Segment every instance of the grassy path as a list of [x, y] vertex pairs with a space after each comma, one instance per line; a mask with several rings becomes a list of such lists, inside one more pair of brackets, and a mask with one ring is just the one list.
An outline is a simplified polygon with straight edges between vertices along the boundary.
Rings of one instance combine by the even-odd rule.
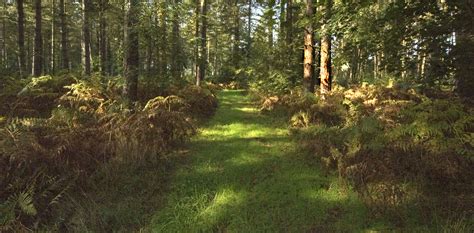
[[295, 142], [291, 141], [285, 123], [259, 113], [252, 105], [250, 100], [239, 91], [224, 91], [219, 94], [220, 106], [215, 116], [192, 141], [191, 146], [192, 159], [188, 164], [177, 171], [165, 207], [155, 214], [150, 227], [153, 232], [306, 232], [361, 231], [368, 228], [367, 217], [365, 209], [352, 192], [346, 190], [340, 186], [335, 178], [327, 177], [314, 166], [306, 164], [298, 153]]

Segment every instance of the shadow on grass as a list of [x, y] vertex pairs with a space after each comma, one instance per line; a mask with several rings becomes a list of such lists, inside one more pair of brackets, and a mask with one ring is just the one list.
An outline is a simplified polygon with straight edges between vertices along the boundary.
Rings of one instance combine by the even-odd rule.
[[302, 159], [296, 159], [299, 155], [298, 145], [289, 138], [284, 122], [258, 113], [241, 91], [224, 91], [219, 94], [220, 107], [215, 116], [191, 143], [192, 157], [188, 164], [179, 169], [173, 180], [166, 206], [154, 216], [150, 229], [155, 232], [310, 232], [359, 231], [378, 228], [377, 223], [368, 217], [367, 210], [351, 190], [347, 190], [336, 178], [326, 176], [315, 167], [307, 164]]

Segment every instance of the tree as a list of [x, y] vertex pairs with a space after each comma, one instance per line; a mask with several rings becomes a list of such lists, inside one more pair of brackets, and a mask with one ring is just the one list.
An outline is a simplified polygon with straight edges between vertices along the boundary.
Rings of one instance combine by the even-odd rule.
[[198, 64], [196, 72], [196, 85], [199, 86], [203, 80], [204, 82], [207, 63], [207, 58], [206, 54], [207, 46], [206, 48], [207, 42], [207, 11], [208, 5], [207, 0], [200, 0], [200, 14], [199, 12], [200, 20], [200, 26], [199, 30], [200, 32], [200, 36], [199, 40], [200, 42], [198, 52]]
[[40, 0], [35, 0], [35, 6], [34, 4], [35, 14], [35, 32], [34, 47], [33, 58], [34, 56], [33, 63], [33, 77], [37, 77], [41, 76], [43, 69], [43, 52], [42, 25], [42, 1]]
[[83, 74], [87, 76], [91, 76], [91, 57], [90, 46], [91, 42], [90, 25], [90, 11], [91, 5], [90, 0], [82, 0], [82, 18], [83, 22], [82, 35], [82, 40], [81, 44], [82, 48], [82, 56]]
[[18, 17], [17, 21], [18, 25], [18, 55], [19, 73], [21, 77], [25, 74], [26, 67], [25, 66], [25, 45], [24, 47], [25, 37], [24, 24], [25, 18], [23, 0], [18, 0], [16, 1], [17, 5], [17, 11]]
[[306, 0], [306, 7], [305, 16], [307, 20], [306, 23], [304, 35], [304, 59], [303, 64], [304, 62], [303, 83], [305, 88], [308, 92], [313, 93], [314, 91], [314, 70], [313, 66], [314, 60], [314, 36], [313, 25], [314, 9], [313, 0]]
[[182, 62], [180, 59], [179, 55], [182, 51], [181, 46], [180, 27], [179, 8], [179, 4], [182, 2], [179, 0], [173, 0], [173, 6], [172, 33], [172, 37], [171, 44], [172, 42], [171, 64], [171, 74], [174, 79], [179, 79], [181, 78], [182, 68]]
[[124, 40], [125, 44], [124, 75], [125, 81], [124, 92], [124, 96], [131, 102], [136, 102], [138, 99], [138, 88], [139, 66], [139, 32], [138, 26], [139, 22], [140, 2], [139, 0], [128, 0], [128, 6], [125, 23], [125, 36]]
[[331, 35], [329, 31], [328, 22], [331, 16], [332, 0], [326, 0], [325, 4], [324, 21], [323, 30], [323, 35], [321, 41], [320, 50], [321, 48], [320, 55], [320, 66], [321, 94], [324, 95], [330, 92], [332, 87], [331, 54]]
[[107, 73], [107, 34], [107, 24], [106, 17], [105, 15], [108, 4], [108, 0], [100, 0], [99, 3], [99, 47], [100, 67], [100, 71], [103, 76]]
[[61, 60], [60, 65], [61, 63], [61, 69], [68, 70], [69, 70], [69, 66], [68, 45], [68, 28], [66, 18], [66, 7], [65, 2], [64, 0], [60, 0], [59, 5], [60, 28], [61, 30]]
[[455, 17], [455, 22], [454, 22], [456, 38], [455, 53], [455, 70], [456, 90], [459, 95], [466, 98], [472, 98], [474, 95], [474, 80], [472, 76], [474, 72], [474, 27], [473, 23], [474, 19], [474, 2], [467, 0], [460, 0], [451, 2], [457, 10]]

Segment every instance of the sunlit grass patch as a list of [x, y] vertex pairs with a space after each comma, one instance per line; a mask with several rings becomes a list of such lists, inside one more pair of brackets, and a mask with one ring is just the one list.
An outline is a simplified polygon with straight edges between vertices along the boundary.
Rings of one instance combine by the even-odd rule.
[[[155, 232], [306, 232], [320, 224], [329, 224], [330, 229], [350, 229], [361, 231], [371, 224], [367, 221], [365, 208], [351, 192], [341, 187], [335, 178], [326, 177], [322, 172], [310, 165], [296, 155], [300, 152], [297, 145], [290, 139], [285, 122], [258, 113], [248, 98], [238, 91], [224, 91], [219, 94], [220, 106], [214, 118], [202, 129], [200, 134], [191, 141], [192, 158], [190, 163], [178, 171], [174, 179], [174, 183], [165, 208], [156, 213], [150, 227]], [[326, 216], [334, 213], [339, 214], [338, 206], [344, 206], [340, 212], [347, 213], [352, 207], [351, 214], [341, 214], [340, 219], [331, 219]]]

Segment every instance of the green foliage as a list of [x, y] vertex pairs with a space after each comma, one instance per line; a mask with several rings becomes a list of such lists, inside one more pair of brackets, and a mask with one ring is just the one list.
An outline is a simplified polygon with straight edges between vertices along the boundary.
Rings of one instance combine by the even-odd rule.
[[[94, 76], [87, 80], [76, 80], [64, 88], [54, 86], [58, 83], [64, 83], [61, 78], [42, 77], [31, 81], [22, 95], [28, 94], [41, 96], [43, 92], [55, 93], [55, 97], [50, 99], [56, 106], [51, 109], [50, 118], [7, 118], [5, 123], [0, 128], [0, 186], [5, 188], [0, 191], [0, 212], [3, 230], [38, 229], [45, 225], [56, 225], [67, 224], [74, 210], [70, 208], [69, 198], [78, 198], [79, 195], [72, 195], [70, 191], [80, 186], [85, 190], [91, 183], [90, 176], [109, 163], [142, 163], [146, 161], [156, 161], [177, 146], [189, 139], [196, 132], [195, 117], [209, 117], [214, 113], [217, 106], [216, 97], [208, 90], [196, 87], [186, 87], [178, 93], [165, 97], [158, 96], [144, 103], [137, 103], [130, 110], [121, 98], [121, 83], [116, 79], [105, 79]], [[65, 93], [61, 96], [56, 96], [60, 90]]]
[[[353, 184], [370, 207], [377, 213], [391, 213], [395, 219], [402, 217], [399, 211], [405, 210], [411, 205], [416, 205], [415, 211], [435, 210], [443, 214], [466, 214], [470, 211], [472, 199], [468, 195], [472, 190], [473, 173], [472, 172], [474, 148], [472, 143], [473, 125], [473, 109], [456, 99], [438, 99], [432, 100], [411, 90], [366, 86], [346, 90], [336, 90], [324, 100], [305, 98], [296, 93], [289, 97], [274, 97], [273, 106], [278, 104], [289, 113], [292, 131], [303, 144], [307, 148], [329, 168], [336, 170], [340, 176], [345, 178]], [[449, 201], [439, 201], [448, 197]], [[397, 219], [404, 221], [408, 219]]]

